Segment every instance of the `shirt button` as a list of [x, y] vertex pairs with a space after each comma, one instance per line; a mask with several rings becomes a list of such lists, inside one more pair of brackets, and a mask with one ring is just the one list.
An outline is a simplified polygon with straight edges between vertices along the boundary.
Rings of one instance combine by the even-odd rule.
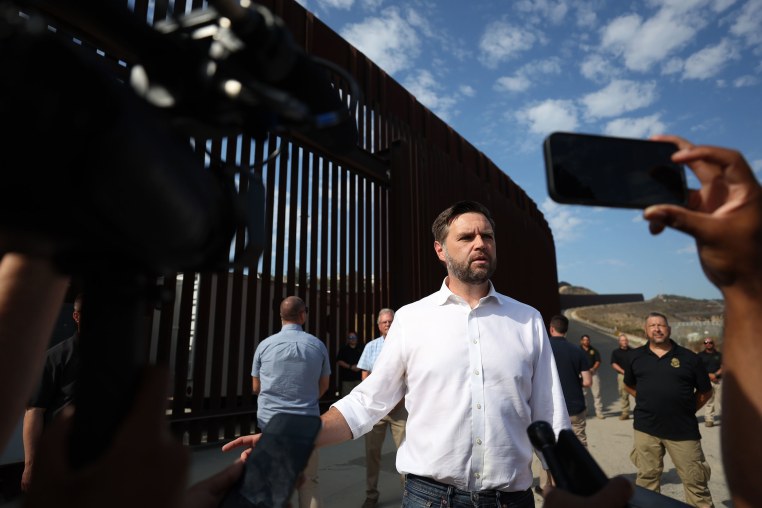
[[481, 409], [481, 404], [478, 404], [476, 405], [477, 409]]
[[477, 376], [479, 375], [479, 371], [478, 370], [474, 370], [474, 375], [478, 375]]
[[482, 440], [481, 439], [477, 439], [476, 442], [479, 446], [480, 445], [482, 444]]
[[474, 345], [475, 344], [478, 342], [475, 338], [473, 341]]
[[474, 475], [476, 479], [477, 477], [477, 479], [480, 478], [480, 473], [475, 473], [476, 474]]

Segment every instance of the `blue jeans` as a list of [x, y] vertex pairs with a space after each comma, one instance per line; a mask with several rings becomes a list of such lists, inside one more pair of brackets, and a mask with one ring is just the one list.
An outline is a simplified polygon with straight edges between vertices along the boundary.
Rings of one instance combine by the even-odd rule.
[[413, 475], [407, 475], [402, 503], [402, 508], [430, 508], [437, 507], [460, 508], [534, 508], [534, 497], [531, 490], [512, 492], [504, 492], [493, 490], [474, 492], [469, 492], [426, 478]]

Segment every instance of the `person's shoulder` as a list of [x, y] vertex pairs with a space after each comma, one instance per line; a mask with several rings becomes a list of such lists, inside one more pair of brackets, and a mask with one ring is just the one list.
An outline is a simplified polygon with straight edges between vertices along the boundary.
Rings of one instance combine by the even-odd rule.
[[534, 307], [509, 296], [494, 290], [491, 294], [501, 306], [507, 307], [513, 312], [525, 315], [529, 315], [542, 318], [540, 312]]
[[674, 341], [673, 342], [674, 346], [676, 350], [676, 353], [693, 358], [698, 359], [701, 352], [697, 353], [681, 345]]
[[47, 349], [46, 354], [47, 358], [52, 358], [60, 356], [66, 353], [75, 349], [77, 339], [77, 335], [74, 335], [66, 339], [60, 341]]
[[632, 358], [644, 355], [648, 353], [648, 343], [638, 347], [629, 349], [626, 353]]
[[438, 305], [446, 298], [443, 294], [441, 289], [418, 300], [417, 300], [404, 305], [395, 311], [394, 318], [396, 319], [401, 315], [403, 316], [409, 313], [418, 311], [424, 308], [430, 308]]

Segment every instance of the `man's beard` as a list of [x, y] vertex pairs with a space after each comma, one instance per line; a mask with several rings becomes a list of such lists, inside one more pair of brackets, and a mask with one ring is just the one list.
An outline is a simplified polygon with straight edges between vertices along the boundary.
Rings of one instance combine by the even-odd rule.
[[485, 269], [473, 269], [471, 263], [467, 261], [463, 263], [456, 263], [450, 256], [445, 248], [444, 253], [448, 272], [461, 282], [468, 284], [481, 284], [489, 280], [496, 268], [496, 261], [488, 259], [489, 266]]

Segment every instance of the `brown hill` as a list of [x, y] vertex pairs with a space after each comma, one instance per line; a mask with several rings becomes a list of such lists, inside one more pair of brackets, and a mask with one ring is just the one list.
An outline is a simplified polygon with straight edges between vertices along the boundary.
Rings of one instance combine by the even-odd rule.
[[701, 300], [672, 295], [659, 295], [654, 298], [643, 302], [614, 304], [578, 308], [573, 309], [575, 317], [605, 329], [614, 334], [621, 332], [640, 337], [645, 337], [643, 327], [645, 319], [649, 312], [658, 312], [666, 315], [671, 325], [673, 338], [684, 344], [699, 341], [705, 334], [712, 336], [721, 341], [722, 318], [724, 307], [722, 300]]

